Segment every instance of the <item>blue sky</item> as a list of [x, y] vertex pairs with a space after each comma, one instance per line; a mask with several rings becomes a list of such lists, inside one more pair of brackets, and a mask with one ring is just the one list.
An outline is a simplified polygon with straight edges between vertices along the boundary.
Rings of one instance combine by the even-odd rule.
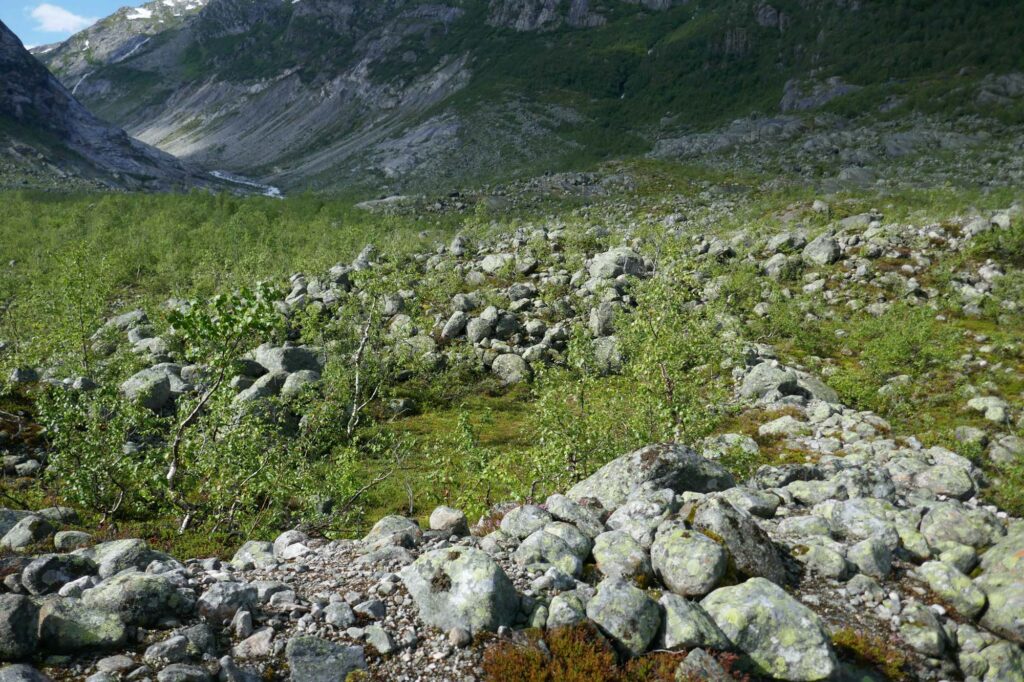
[[145, 0], [0, 0], [0, 20], [13, 30], [25, 44], [30, 46], [60, 41], [103, 17], [107, 16], [123, 6], [136, 6], [144, 4]]

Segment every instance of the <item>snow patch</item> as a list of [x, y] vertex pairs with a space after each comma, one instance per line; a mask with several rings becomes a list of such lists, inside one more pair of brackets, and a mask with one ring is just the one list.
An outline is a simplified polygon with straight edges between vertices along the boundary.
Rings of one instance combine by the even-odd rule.
[[144, 7], [140, 7], [131, 12], [127, 15], [127, 19], [131, 20], [144, 19], [148, 19], [152, 18], [153, 11]]

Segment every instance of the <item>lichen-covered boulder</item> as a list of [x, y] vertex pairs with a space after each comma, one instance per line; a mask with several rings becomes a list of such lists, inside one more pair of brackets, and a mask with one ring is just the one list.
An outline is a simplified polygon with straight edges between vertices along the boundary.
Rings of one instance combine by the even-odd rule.
[[658, 605], [646, 592], [619, 578], [607, 578], [598, 585], [596, 594], [588, 603], [586, 609], [587, 616], [625, 653], [632, 656], [637, 656], [645, 652], [658, 633], [661, 623], [661, 614]]
[[231, 562], [236, 568], [241, 568], [247, 565], [251, 565], [257, 568], [264, 568], [273, 566], [279, 563], [274, 554], [274, 547], [273, 543], [265, 541], [248, 541], [241, 546], [234, 555]]
[[789, 576], [780, 552], [765, 531], [760, 528], [750, 515], [735, 508], [726, 500], [710, 496], [698, 505], [692, 519], [692, 527], [719, 543], [727, 549], [737, 570], [749, 577], [762, 577], [780, 585], [789, 583]]
[[595, 498], [606, 510], [613, 511], [626, 502], [634, 491], [645, 484], [653, 489], [670, 489], [677, 493], [686, 491], [709, 492], [727, 489], [735, 484], [733, 476], [720, 465], [702, 457], [689, 448], [675, 444], [650, 445], [612, 460], [592, 475], [571, 488], [565, 495], [573, 500], [579, 501], [585, 498]]
[[967, 576], [949, 564], [939, 561], [930, 561], [920, 566], [917, 571], [933, 592], [956, 610], [960, 614], [968, 618], [973, 618], [984, 609], [986, 602], [986, 594], [976, 586], [972, 582]]
[[158, 411], [165, 407], [172, 399], [171, 382], [167, 372], [159, 368], [148, 368], [140, 371], [122, 383], [119, 389], [126, 399], [139, 403], [144, 407], [153, 411]]
[[415, 521], [401, 516], [393, 515], [384, 517], [377, 521], [362, 541], [370, 550], [388, 546], [415, 547], [422, 539], [422, 532]]
[[520, 565], [527, 566], [534, 564], [548, 564], [569, 575], [578, 576], [582, 571], [583, 564], [581, 559], [563, 539], [542, 529], [535, 532], [526, 538], [515, 551], [514, 558]]
[[227, 581], [213, 583], [199, 598], [197, 604], [200, 615], [212, 620], [221, 621], [232, 618], [239, 609], [246, 609], [257, 603], [258, 589], [254, 586], [243, 583]]
[[773, 583], [763, 578], [752, 578], [740, 585], [718, 588], [699, 603], [736, 647], [748, 655], [761, 674], [778, 679], [805, 682], [829, 679], [836, 671], [838, 664], [827, 633], [817, 615]]
[[701, 533], [689, 530], [678, 524], [666, 524], [659, 531], [651, 548], [651, 564], [655, 574], [668, 589], [681, 596], [704, 596], [716, 587], [727, 569], [728, 555], [722, 546]]
[[635, 579], [649, 579], [653, 574], [649, 554], [634, 538], [625, 531], [619, 530], [613, 530], [601, 534], [594, 540], [593, 555], [598, 569], [605, 577], [616, 577], [630, 580]]
[[97, 570], [95, 563], [88, 558], [71, 554], [46, 554], [37, 557], [22, 570], [21, 581], [22, 585], [31, 595], [41, 595], [56, 591], [65, 584], [83, 576], [95, 574]]
[[289, 639], [285, 648], [285, 656], [288, 662], [291, 678], [295, 682], [335, 682], [348, 679], [349, 674], [356, 670], [364, 670], [366, 666], [363, 647], [347, 646], [311, 636], [297, 636]]
[[732, 648], [732, 644], [714, 621], [698, 603], [686, 599], [676, 594], [666, 593], [659, 600], [663, 622], [658, 641], [658, 647], [666, 649], [705, 647], [720, 651], [726, 651]]
[[0, 598], [0, 660], [11, 661], [27, 659], [35, 653], [38, 639], [38, 606], [25, 596], [13, 594], [2, 594]]
[[980, 563], [981, 573], [973, 583], [987, 594], [988, 606], [981, 619], [981, 624], [998, 634], [1017, 643], [1024, 643], [1024, 525], [1019, 525], [982, 555]]
[[81, 599], [51, 599], [43, 603], [39, 612], [39, 644], [42, 649], [54, 653], [72, 654], [93, 649], [108, 649], [120, 646], [126, 641], [127, 633], [125, 625], [117, 614], [106, 610], [87, 605]]
[[473, 633], [496, 630], [500, 625], [512, 625], [519, 608], [519, 597], [513, 585], [500, 566], [483, 551], [462, 546], [428, 552], [401, 571], [400, 577], [418, 608], [421, 620], [444, 631], [459, 627]]
[[593, 510], [581, 505], [561, 494], [553, 494], [546, 499], [545, 504], [546, 509], [555, 519], [572, 524], [588, 537], [594, 539], [606, 530], [605, 525], [602, 521], [599, 514]]
[[507, 512], [501, 520], [500, 527], [502, 531], [512, 537], [519, 539], [524, 539], [552, 522], [553, 518], [548, 512], [534, 505], [523, 505]]
[[168, 616], [178, 617], [191, 614], [195, 605], [194, 597], [178, 589], [176, 585], [163, 576], [136, 572], [124, 572], [105, 580], [95, 587], [84, 592], [81, 600], [88, 606], [117, 614], [127, 625], [152, 626]]
[[112, 576], [126, 569], [131, 568], [145, 569], [153, 561], [170, 559], [169, 555], [150, 549], [145, 540], [139, 539], [126, 539], [101, 543], [89, 548], [78, 550], [72, 553], [91, 559], [98, 567], [98, 575], [104, 579]]

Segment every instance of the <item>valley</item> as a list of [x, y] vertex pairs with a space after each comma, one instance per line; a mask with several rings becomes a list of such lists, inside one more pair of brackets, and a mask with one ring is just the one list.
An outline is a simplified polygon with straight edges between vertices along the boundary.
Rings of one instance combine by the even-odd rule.
[[662, 682], [705, 680], [1010, 682], [1024, 679], [1024, 84], [1014, 2], [585, 0], [384, 0], [160, 0], [121, 9], [64, 41], [28, 49], [0, 23], [0, 655], [2, 682], [515, 681]]

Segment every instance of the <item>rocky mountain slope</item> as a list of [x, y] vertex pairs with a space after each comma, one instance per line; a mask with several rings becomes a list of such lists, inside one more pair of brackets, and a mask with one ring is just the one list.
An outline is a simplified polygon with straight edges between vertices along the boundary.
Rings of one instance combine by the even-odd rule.
[[83, 107], [67, 89], [27, 52], [16, 36], [0, 22], [0, 139], [4, 148], [3, 164], [16, 166], [27, 172], [65, 178], [70, 175], [105, 186], [138, 189], [162, 189], [212, 184], [213, 179], [201, 171], [187, 167], [168, 154], [137, 141], [118, 128], [99, 120]]
[[430, 3], [413, 1], [307, 0], [300, 2], [214, 0], [171, 5], [171, 17], [155, 3], [117, 14], [39, 56], [90, 107], [144, 141], [204, 167], [234, 171], [288, 187], [359, 187], [376, 193], [446, 187], [524, 172], [557, 169], [610, 156], [648, 151], [658, 140], [704, 131], [739, 116], [820, 109], [894, 117], [916, 110], [951, 117], [974, 114], [1020, 120], [1019, 86], [991, 80], [1022, 69], [1011, 1], [992, 0], [982, 5], [960, 1], [904, 10], [889, 2], [732, 1], [707, 5], [667, 0], [503, 0]]

